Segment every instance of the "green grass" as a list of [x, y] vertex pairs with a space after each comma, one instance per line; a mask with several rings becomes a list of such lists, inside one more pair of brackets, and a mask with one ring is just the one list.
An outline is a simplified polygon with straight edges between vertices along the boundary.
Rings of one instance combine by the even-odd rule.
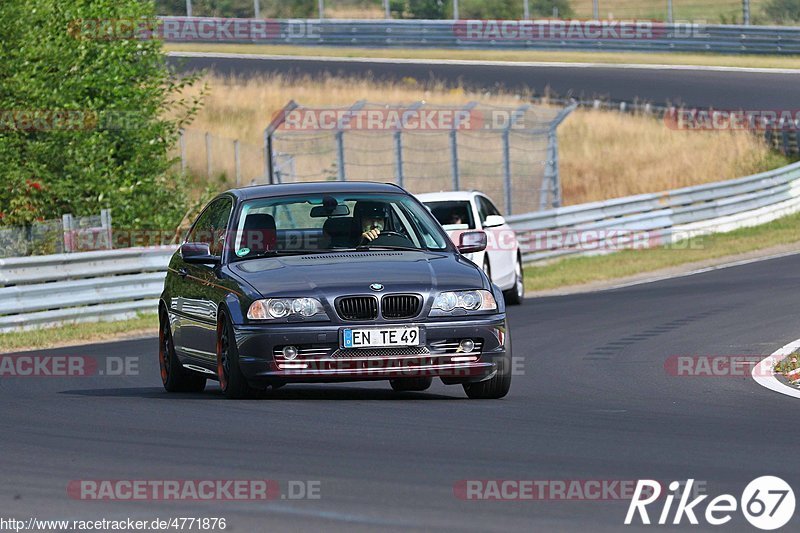
[[530, 266], [525, 269], [526, 291], [538, 291], [615, 279], [701, 261], [724, 257], [776, 246], [800, 242], [800, 212], [759, 226], [739, 229], [728, 233], [706, 235], [668, 247], [635, 250], [631, 249], [605, 255], [567, 258], [542, 266]]
[[158, 317], [156, 313], [142, 314], [132, 319], [119, 321], [71, 324], [50, 328], [7, 333], [0, 334], [0, 353], [51, 347], [55, 346], [98, 342], [115, 338], [122, 335], [156, 333], [158, 326]]
[[786, 374], [791, 371], [795, 370], [800, 367], [800, 352], [796, 352], [791, 354], [782, 360], [775, 364], [774, 371], [781, 374]]
[[800, 68], [800, 60], [793, 56], [733, 55], [677, 53], [598, 52], [503, 50], [398, 49], [387, 49], [273, 45], [186, 43], [165, 43], [165, 51], [205, 52], [274, 55], [340, 57], [345, 58], [357, 57], [380, 58], [425, 59], [480, 60], [488, 61], [593, 63], [614, 64], [624, 63], [705, 66], [750, 67], [765, 68]]

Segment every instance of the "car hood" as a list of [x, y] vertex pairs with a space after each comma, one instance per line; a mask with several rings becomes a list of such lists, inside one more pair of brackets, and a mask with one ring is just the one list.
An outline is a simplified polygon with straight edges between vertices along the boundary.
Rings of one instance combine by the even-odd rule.
[[429, 292], [441, 290], [488, 288], [480, 269], [466, 259], [451, 253], [392, 251], [375, 251], [371, 252], [352, 252], [264, 258], [231, 263], [229, 267], [231, 272], [251, 285], [264, 297], [307, 296], [329, 296], [370, 293], [370, 285], [376, 283], [384, 285], [383, 293], [396, 292]]

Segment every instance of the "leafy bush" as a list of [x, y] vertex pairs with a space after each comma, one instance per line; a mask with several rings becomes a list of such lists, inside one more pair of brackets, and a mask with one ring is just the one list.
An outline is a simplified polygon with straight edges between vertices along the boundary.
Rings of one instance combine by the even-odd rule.
[[[181, 180], [170, 174], [174, 164], [167, 153], [175, 145], [179, 128], [191, 119], [199, 107], [198, 100], [181, 97], [181, 91], [195, 79], [175, 79], [170, 75], [159, 41], [134, 39], [124, 33], [104, 34], [93, 31], [94, 20], [153, 18], [153, 4], [136, 0], [37, 0], [34, 7], [26, 0], [1, 0], [0, 5], [0, 111], [0, 225], [24, 225], [36, 220], [57, 218], [67, 212], [80, 216], [99, 213], [102, 208], [110, 208], [117, 228], [172, 228], [180, 221], [189, 203]], [[39, 122], [25, 123], [24, 116], [38, 118]]]
[[772, 21], [778, 23], [796, 22], [800, 20], [800, 0], [769, 0], [764, 9], [766, 16]]

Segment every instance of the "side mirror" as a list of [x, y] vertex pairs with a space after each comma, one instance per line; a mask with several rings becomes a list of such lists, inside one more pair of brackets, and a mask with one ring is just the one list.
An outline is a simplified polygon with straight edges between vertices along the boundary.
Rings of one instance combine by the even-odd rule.
[[462, 254], [479, 252], [485, 250], [487, 246], [487, 236], [485, 232], [481, 231], [468, 231], [460, 234], [459, 243], [457, 247]]
[[503, 216], [499, 215], [488, 215], [483, 223], [483, 227], [487, 228], [496, 227], [500, 226], [505, 224], [506, 222]]
[[180, 248], [181, 255], [185, 262], [191, 264], [196, 264], [215, 265], [220, 263], [221, 259], [219, 256], [211, 255], [209, 244], [205, 243], [185, 243]]

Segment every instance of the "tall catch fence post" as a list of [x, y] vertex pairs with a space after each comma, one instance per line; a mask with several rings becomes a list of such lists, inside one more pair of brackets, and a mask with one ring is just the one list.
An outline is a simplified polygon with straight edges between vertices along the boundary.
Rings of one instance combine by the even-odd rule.
[[337, 176], [339, 181], [346, 181], [346, 177], [344, 141], [344, 130], [349, 124], [353, 114], [362, 109], [367, 104], [366, 100], [361, 100], [357, 102], [341, 117], [337, 123], [336, 139], [337, 151]]
[[[540, 196], [540, 209], [544, 210], [550, 207], [555, 208], [560, 207], [562, 193], [559, 164], [557, 128], [563, 121], [577, 106], [574, 102], [573, 104], [561, 110], [554, 120], [550, 123], [548, 135], [547, 163], [545, 169], [545, 177], [542, 183], [542, 193]], [[551, 200], [548, 206], [548, 196]]]

